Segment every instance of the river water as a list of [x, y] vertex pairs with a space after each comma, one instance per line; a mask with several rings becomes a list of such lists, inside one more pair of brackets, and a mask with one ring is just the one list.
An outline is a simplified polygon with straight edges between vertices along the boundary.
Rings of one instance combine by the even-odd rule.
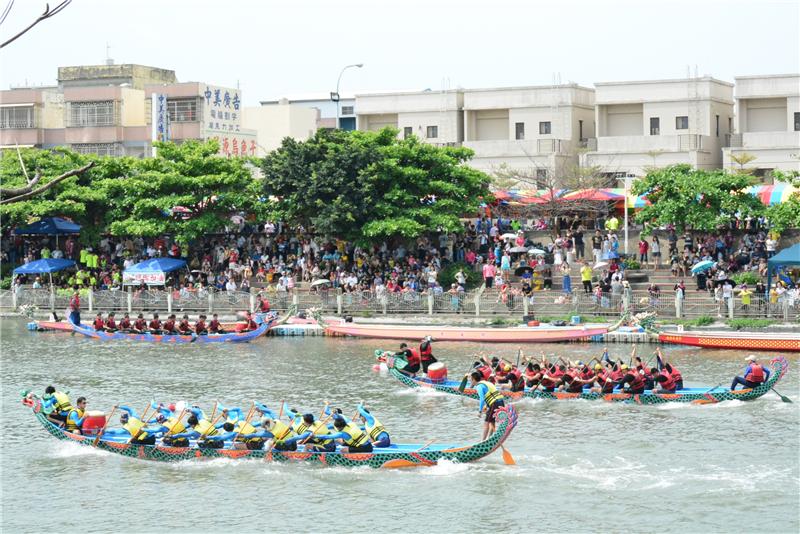
[[[348, 412], [363, 398], [399, 442], [476, 441], [481, 429], [474, 402], [442, 394], [409, 390], [391, 377], [372, 372], [374, 348], [395, 348], [395, 342], [318, 337], [266, 338], [250, 344], [165, 346], [124, 342], [102, 343], [61, 333], [25, 332], [23, 320], [5, 319], [0, 322], [2, 377], [2, 448], [2, 532], [178, 532], [204, 530], [256, 531], [423, 532], [527, 531], [796, 532], [800, 529], [800, 386], [797, 356], [778, 390], [796, 401], [788, 405], [771, 393], [755, 402], [728, 401], [712, 406], [670, 405], [640, 406], [582, 401], [524, 401], [518, 404], [519, 424], [506, 444], [519, 465], [506, 467], [498, 453], [471, 465], [444, 463], [431, 468], [408, 470], [347, 469], [224, 459], [171, 464], [137, 461], [59, 441], [48, 435], [19, 402], [19, 389], [32, 388], [40, 392], [49, 384], [89, 398], [89, 409], [107, 410], [122, 401], [141, 411], [151, 399], [196, 401], [210, 410], [214, 401], [247, 407], [254, 398], [276, 407], [282, 398], [302, 410], [317, 411], [326, 399]], [[667, 346], [663, 349], [682, 371], [687, 385], [726, 383], [743, 368], [744, 353]], [[516, 346], [435, 343], [435, 355], [458, 374], [467, 368], [475, 351], [485, 350], [516, 358]], [[525, 345], [524, 350], [587, 359], [602, 352], [599, 344]], [[630, 346], [611, 346], [611, 354], [628, 357]]]

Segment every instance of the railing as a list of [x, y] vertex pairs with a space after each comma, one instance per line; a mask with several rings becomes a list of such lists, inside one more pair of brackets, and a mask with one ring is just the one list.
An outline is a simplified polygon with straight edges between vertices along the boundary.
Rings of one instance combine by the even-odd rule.
[[[739, 296], [734, 296], [731, 303], [716, 300], [708, 294], [690, 294], [679, 302], [670, 291], [654, 297], [645, 290], [633, 290], [628, 294], [604, 293], [599, 298], [578, 288], [570, 295], [557, 291], [537, 291], [528, 296], [517, 294], [503, 295], [495, 288], [456, 294], [424, 292], [393, 293], [369, 291], [345, 293], [334, 290], [313, 291], [299, 290], [267, 294], [272, 309], [282, 312], [295, 303], [299, 309], [318, 308], [325, 314], [351, 315], [358, 314], [398, 315], [407, 314], [464, 314], [476, 316], [523, 315], [546, 317], [573, 315], [587, 315], [614, 318], [627, 308], [632, 312], [656, 312], [662, 318], [680, 317], [689, 318], [708, 316], [713, 318], [758, 317], [797, 321], [800, 317], [800, 299], [793, 302], [785, 298], [772, 304], [763, 296], [752, 295], [750, 305], [743, 305]], [[216, 291], [186, 292], [157, 290], [125, 291], [82, 291], [82, 308], [84, 312], [152, 312], [196, 315], [202, 313], [234, 314], [246, 310], [253, 310], [257, 303], [257, 293]], [[67, 308], [70, 295], [68, 291], [51, 292], [49, 288], [32, 289], [23, 287], [15, 294], [10, 291], [0, 291], [0, 306], [8, 310], [24, 306], [61, 312]]]

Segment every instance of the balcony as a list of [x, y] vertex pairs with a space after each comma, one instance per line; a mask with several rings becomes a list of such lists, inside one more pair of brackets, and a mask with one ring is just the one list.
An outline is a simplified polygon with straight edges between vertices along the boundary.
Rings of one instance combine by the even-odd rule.
[[796, 148], [800, 147], [800, 131], [796, 132], [790, 132], [783, 131], [779, 132], [748, 132], [730, 135], [730, 147], [735, 148], [753, 149], [760, 148]]
[[696, 150], [703, 150], [703, 136], [696, 134], [681, 134], [679, 135], [649, 136], [623, 136], [603, 137], [597, 138], [597, 151], [612, 153], [643, 153], [659, 151], [664, 152], [680, 152]]
[[465, 141], [462, 145], [475, 151], [475, 157], [482, 158], [504, 158], [519, 157], [542, 156], [553, 154], [566, 155], [569, 149], [569, 142], [565, 140], [555, 139], [535, 139], [533, 140], [496, 140], [474, 141]]
[[44, 135], [44, 130], [40, 129], [24, 128], [4, 128], [0, 130], [0, 145], [5, 146], [11, 146], [18, 145], [22, 147], [33, 146], [37, 146], [42, 144]]

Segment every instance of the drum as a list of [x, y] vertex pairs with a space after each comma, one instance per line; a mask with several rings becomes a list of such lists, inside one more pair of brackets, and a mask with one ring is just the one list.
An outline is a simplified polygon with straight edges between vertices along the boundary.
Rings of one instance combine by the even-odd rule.
[[540, 321], [536, 320], [532, 320], [527, 323], [527, 326], [532, 327], [536, 327], [540, 326]]
[[104, 412], [100, 411], [87, 411], [84, 416], [84, 421], [81, 428], [83, 435], [93, 435], [98, 433], [104, 426], [106, 422], [106, 416]]
[[427, 377], [431, 380], [435, 380], [442, 381], [447, 379], [447, 370], [444, 364], [440, 362], [435, 362], [428, 367]]

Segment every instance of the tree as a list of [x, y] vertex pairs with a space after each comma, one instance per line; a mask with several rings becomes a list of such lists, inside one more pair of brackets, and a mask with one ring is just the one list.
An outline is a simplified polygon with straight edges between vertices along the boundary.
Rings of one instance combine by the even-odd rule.
[[482, 200], [491, 198], [488, 188], [489, 176], [464, 164], [474, 154], [469, 149], [457, 147], [438, 147], [422, 142], [414, 136], [402, 140], [398, 139], [396, 129], [387, 128], [377, 132], [318, 131], [311, 139], [301, 142], [288, 138], [283, 140], [282, 146], [265, 157], [262, 163], [264, 174], [264, 193], [276, 199], [272, 205], [275, 215], [291, 224], [300, 225], [314, 232], [365, 242], [391, 237], [413, 238], [429, 231], [460, 231], [463, 227], [459, 218], [476, 212]]
[[645, 177], [633, 183], [632, 192], [639, 195], [645, 194], [650, 203], [635, 216], [638, 222], [659, 225], [673, 224], [682, 230], [686, 228], [710, 231], [728, 223], [735, 216], [759, 215], [765, 209], [758, 199], [744, 191], [751, 183], [751, 177], [740, 174], [732, 174], [722, 170], [712, 171], [693, 169], [688, 165], [674, 165], [649, 172]]
[[219, 147], [216, 141], [187, 141], [179, 145], [171, 143], [157, 143], [157, 157], [136, 160], [123, 179], [116, 177], [100, 180], [96, 187], [104, 191], [108, 200], [107, 227], [112, 235], [155, 236], [165, 234], [173, 235], [183, 244], [206, 234], [217, 232], [232, 224], [230, 217], [235, 214], [253, 215], [261, 219], [267, 212], [260, 180], [254, 177], [248, 160], [244, 158], [228, 158], [218, 155]]
[[[782, 232], [788, 229], [800, 229], [800, 191], [796, 191], [784, 202], [772, 205], [767, 208], [765, 214], [769, 221], [769, 228], [778, 232]], [[800, 173], [793, 171], [786, 173], [779, 171], [773, 171], [773, 177], [776, 181], [787, 182], [800, 190]]]
[[751, 154], [744, 152], [739, 153], [731, 153], [730, 157], [732, 161], [739, 165], [739, 173], [744, 174], [750, 171], [744, 169], [745, 165], [757, 159], [757, 157]]

